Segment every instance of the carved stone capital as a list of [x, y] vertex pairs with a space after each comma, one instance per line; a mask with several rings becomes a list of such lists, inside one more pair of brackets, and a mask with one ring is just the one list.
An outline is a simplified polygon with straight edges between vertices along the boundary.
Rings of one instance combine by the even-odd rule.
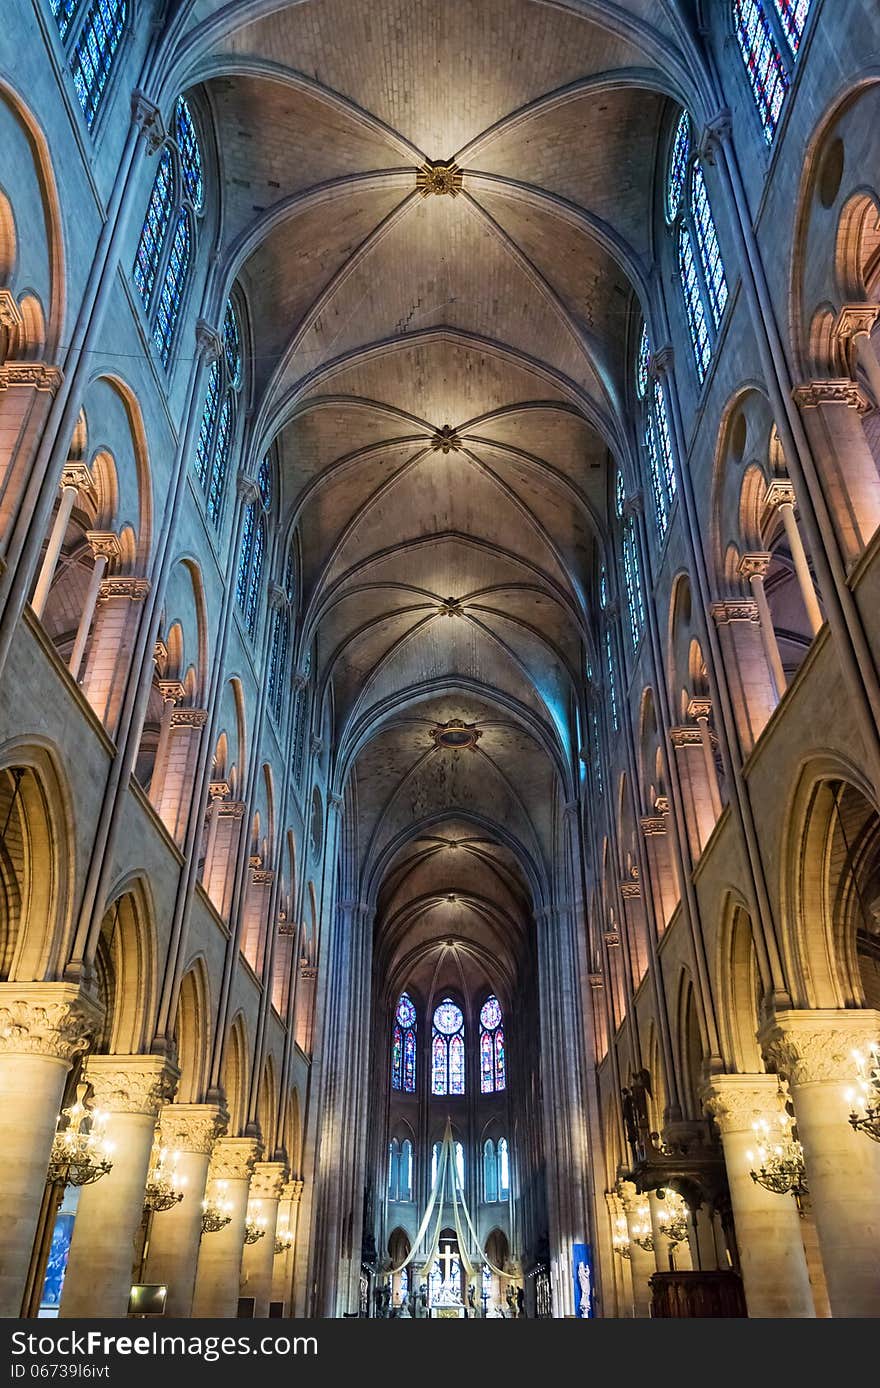
[[84, 1077], [93, 1087], [95, 1106], [111, 1113], [132, 1113], [158, 1115], [162, 1106], [171, 1102], [179, 1080], [179, 1070], [164, 1057], [156, 1055], [90, 1055], [85, 1066]]
[[176, 703], [186, 696], [186, 688], [182, 681], [175, 679], [160, 679], [156, 682], [159, 690], [165, 703]]
[[772, 556], [766, 552], [743, 554], [738, 565], [738, 573], [747, 580], [756, 577], [765, 578]]
[[710, 698], [692, 697], [689, 702], [687, 708], [687, 715], [697, 721], [701, 719], [707, 719], [711, 716], [712, 708], [712, 702]]
[[322, 738], [312, 733], [310, 740], [310, 751], [312, 755], [319, 757], [324, 749], [324, 743]]
[[146, 579], [130, 576], [113, 576], [102, 580], [99, 589], [97, 603], [102, 603], [115, 598], [124, 598], [132, 602], [143, 602], [150, 591], [150, 583]]
[[602, 612], [602, 618], [605, 626], [612, 626], [619, 616], [620, 612], [620, 605], [618, 599], [613, 599], [608, 602]]
[[774, 1116], [779, 1110], [778, 1090], [779, 1086], [778, 1076], [771, 1074], [733, 1074], [713, 1076], [711, 1083], [703, 1090], [702, 1098], [704, 1111], [713, 1117], [722, 1135], [752, 1131], [753, 1124], [760, 1119]]
[[623, 513], [624, 517], [636, 516], [644, 513], [644, 496], [642, 491], [638, 489], [629, 494], [626, 499], [623, 506]]
[[23, 319], [20, 308], [11, 290], [3, 286], [0, 290], [0, 326], [10, 329], [17, 329], [22, 325]]
[[676, 749], [694, 746], [702, 746], [702, 736], [699, 728], [687, 725], [669, 729], [669, 734], [672, 744]]
[[24, 361], [7, 361], [0, 368], [0, 390], [26, 387], [55, 394], [63, 379], [63, 374], [59, 368], [40, 362]]
[[218, 1105], [182, 1105], [171, 1103], [163, 1108], [160, 1117], [160, 1130], [162, 1143], [170, 1149], [206, 1155], [211, 1153], [215, 1142], [225, 1131], [228, 1121], [228, 1114]]
[[596, 990], [601, 990], [604, 986], [604, 975], [600, 972], [588, 973], [588, 979], [591, 989]]
[[655, 798], [654, 807], [657, 811], [658, 815], [664, 816], [668, 815], [670, 805], [668, 796], [664, 795], [659, 795]]
[[147, 151], [152, 154], [163, 144], [166, 134], [160, 109], [142, 90], [136, 89], [132, 92], [131, 105], [132, 119], [144, 136]]
[[259, 489], [255, 479], [242, 471], [238, 471], [236, 482], [238, 494], [246, 506], [257, 502], [259, 498]]
[[208, 714], [207, 709], [191, 708], [177, 708], [171, 714], [170, 723], [172, 728], [185, 727], [200, 729], [206, 725]]
[[76, 1056], [87, 1049], [91, 1037], [97, 1030], [101, 1021], [99, 1005], [82, 995], [77, 985], [62, 983], [0, 984], [0, 1054], [17, 1054], [40, 1055], [70, 1064]]
[[209, 798], [212, 800], [223, 800], [231, 794], [231, 788], [228, 782], [221, 780], [209, 782]]
[[221, 817], [241, 820], [244, 816], [246, 807], [243, 801], [219, 801], [217, 808], [218, 813]]
[[840, 406], [856, 410], [861, 414], [867, 413], [873, 406], [859, 384], [847, 378], [818, 380], [796, 386], [792, 393], [794, 401], [801, 409], [809, 409], [827, 406]]
[[623, 900], [641, 898], [641, 886], [639, 882], [628, 879], [620, 883], [620, 891]]
[[119, 538], [115, 532], [110, 531], [106, 532], [90, 530], [86, 532], [86, 537], [93, 555], [95, 559], [102, 557], [109, 563], [116, 561], [120, 557], [121, 549]]
[[793, 1087], [816, 1083], [849, 1084], [856, 1075], [856, 1065], [852, 1055], [853, 1050], [863, 1051], [880, 1040], [880, 1012], [873, 1009], [817, 1009], [806, 1011], [781, 1011], [760, 1031], [759, 1040], [766, 1057]]
[[153, 655], [153, 660], [156, 665], [164, 667], [168, 659], [168, 649], [166, 644], [162, 639], [158, 639], [154, 644]]
[[298, 1204], [302, 1196], [304, 1181], [297, 1179], [287, 1183], [284, 1189], [284, 1198], [290, 1200], [293, 1204]]
[[224, 1180], [250, 1180], [255, 1166], [262, 1154], [262, 1144], [258, 1139], [237, 1137], [221, 1137], [215, 1142], [210, 1163], [208, 1177], [209, 1181]]
[[422, 197], [448, 195], [456, 198], [462, 188], [462, 171], [454, 161], [447, 160], [441, 161], [428, 160], [416, 170], [416, 186]]
[[768, 484], [764, 499], [764, 506], [770, 509], [776, 509], [784, 505], [795, 506], [796, 502], [794, 487], [790, 480], [786, 478], [775, 478]]
[[67, 462], [62, 470], [60, 484], [61, 488], [72, 488], [78, 491], [90, 492], [94, 490], [94, 484], [91, 472], [86, 464], [79, 462]]
[[270, 609], [275, 610], [283, 609], [287, 602], [287, 595], [283, 587], [274, 582], [270, 582], [268, 586], [267, 598]]
[[847, 342], [860, 333], [870, 335], [880, 315], [880, 304], [861, 303], [844, 305], [840, 309], [833, 329], [835, 336]]
[[670, 375], [674, 368], [675, 353], [672, 345], [667, 343], [657, 349], [652, 353], [649, 365], [649, 374], [652, 378], [659, 379], [666, 375]]
[[608, 948], [618, 948], [620, 945], [620, 932], [613, 930], [607, 930], [603, 932], [603, 938]]
[[288, 1168], [281, 1162], [263, 1162], [257, 1161], [255, 1165], [251, 1181], [249, 1194], [250, 1200], [277, 1200], [281, 1198]]
[[667, 825], [665, 817], [659, 816], [654, 817], [650, 816], [640, 818], [640, 826], [644, 835], [647, 837], [663, 835], [667, 832]]
[[752, 599], [738, 599], [736, 600], [726, 600], [715, 602], [710, 605], [710, 613], [717, 626], [740, 622], [759, 624], [760, 619], [756, 601]]
[[725, 108], [707, 121], [701, 134], [697, 151], [699, 159], [703, 162], [711, 165], [715, 164], [720, 146], [730, 138], [732, 127], [732, 119], [730, 110]]
[[215, 328], [204, 319], [199, 317], [195, 325], [196, 354], [206, 366], [210, 366], [214, 361], [219, 359], [222, 349], [222, 343], [220, 335]]
[[256, 885], [271, 885], [274, 880], [275, 876], [274, 870], [265, 868], [253, 868], [251, 875], [252, 882]]
[[306, 964], [300, 966], [300, 979], [305, 982], [315, 981], [318, 971], [316, 966]]

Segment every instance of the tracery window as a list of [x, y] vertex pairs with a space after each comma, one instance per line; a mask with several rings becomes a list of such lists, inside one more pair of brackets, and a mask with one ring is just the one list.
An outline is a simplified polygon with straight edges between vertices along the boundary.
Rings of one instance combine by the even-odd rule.
[[498, 1143], [498, 1165], [499, 1199], [503, 1200], [508, 1198], [510, 1186], [509, 1161], [509, 1153], [508, 1144], [506, 1138], [501, 1138]]
[[609, 624], [605, 626], [604, 640], [609, 707], [612, 729], [615, 733], [619, 731], [619, 715], [613, 655], [611, 629]]
[[[728, 288], [716, 229], [702, 167], [691, 155], [690, 117], [682, 110], [673, 136], [667, 169], [666, 212], [668, 221], [678, 224], [678, 268], [692, 348], [699, 381], [703, 383], [712, 357], [714, 343], [728, 299]], [[637, 364], [637, 385], [641, 378], [641, 344]], [[654, 438], [653, 445], [661, 448], [660, 439]], [[654, 420], [655, 433], [660, 427]], [[649, 452], [653, 443], [649, 437]]]
[[292, 623], [291, 615], [295, 597], [295, 585], [296, 563], [294, 546], [292, 542], [288, 549], [284, 575], [283, 590], [286, 601], [274, 611], [270, 650], [267, 693], [270, 708], [277, 722], [281, 718]]
[[488, 1203], [508, 1200], [510, 1187], [509, 1172], [509, 1150], [506, 1138], [500, 1138], [496, 1144], [492, 1139], [486, 1139], [483, 1148], [483, 1170], [484, 1200]]
[[62, 40], [66, 39], [80, 4], [80, 0], [50, 0], [50, 8], [55, 19], [59, 34]]
[[481, 1093], [488, 1094], [503, 1091], [506, 1087], [506, 1057], [502, 1010], [497, 998], [491, 994], [482, 1006], [480, 1013], [480, 1073]]
[[415, 1093], [416, 1075], [417, 1016], [415, 1007], [408, 994], [404, 992], [399, 999], [395, 1015], [395, 1023], [392, 1035], [392, 1089], [408, 1093]]
[[712, 348], [698, 284], [690, 231], [684, 223], [679, 230], [679, 267], [692, 348], [698, 376], [700, 383], [704, 381], [712, 355]]
[[809, 14], [811, 4], [811, 0], [774, 0], [775, 9], [785, 36], [793, 55], [797, 54]]
[[405, 1139], [401, 1144], [400, 1151], [398, 1189], [398, 1199], [402, 1201], [411, 1201], [413, 1197], [413, 1145], [410, 1139]]
[[248, 634], [253, 638], [256, 630], [259, 594], [261, 590], [262, 570], [266, 544], [266, 524], [265, 515], [270, 509], [272, 496], [271, 487], [271, 466], [268, 457], [263, 459], [259, 470], [258, 479], [259, 502], [255, 501], [248, 504], [244, 512], [237, 570], [236, 597], [238, 605], [244, 615]]
[[707, 290], [713, 324], [717, 332], [728, 297], [728, 290], [716, 230], [709, 203], [705, 180], [700, 163], [696, 162], [693, 167], [691, 193], [691, 208], [703, 277]]
[[388, 1145], [388, 1198], [394, 1201], [397, 1197], [399, 1178], [400, 1156], [400, 1147], [397, 1139], [391, 1139]]
[[107, 89], [116, 56], [123, 38], [129, 17], [127, 0], [93, 0], [85, 5], [79, 0], [48, 0], [61, 41], [68, 49], [70, 56], [70, 68], [77, 96], [89, 130], [93, 127]]
[[464, 1019], [460, 1008], [448, 996], [435, 1009], [433, 1017], [432, 1040], [432, 1066], [431, 1087], [433, 1095], [463, 1095], [465, 1091], [465, 1060]]
[[[464, 1188], [464, 1155], [463, 1144], [459, 1141], [455, 1141], [453, 1147], [453, 1157], [454, 1171], [458, 1186]], [[442, 1143], [438, 1141], [433, 1144], [432, 1150], [431, 1173], [431, 1187], [436, 1186], [440, 1154], [442, 1147]], [[450, 1173], [447, 1168], [447, 1180]]]
[[[772, 144], [778, 123], [784, 98], [789, 85], [789, 76], [762, 0], [733, 0], [733, 20], [736, 34], [755, 104], [767, 143]], [[774, 0], [787, 36], [790, 32], [782, 11], [808, 10], [809, 5], [785, 5]], [[791, 51], [796, 52], [803, 26], [798, 33], [796, 18], [793, 13], [790, 17], [792, 31], [797, 33], [797, 41]]]
[[176, 101], [173, 125], [174, 139], [164, 147], [156, 172], [132, 269], [132, 278], [152, 327], [152, 338], [163, 365], [167, 367], [170, 361], [194, 250], [195, 227], [204, 205], [203, 162], [192, 110], [184, 96]]
[[622, 474], [618, 471], [615, 492], [615, 512], [619, 526], [621, 546], [621, 563], [623, 570], [629, 616], [630, 632], [633, 648], [637, 648], [645, 618], [640, 571], [634, 525], [634, 516], [624, 516], [625, 494]]
[[235, 424], [236, 402], [242, 379], [241, 337], [236, 311], [231, 299], [227, 303], [224, 319], [221, 354], [211, 367], [196, 452], [196, 474], [206, 494], [206, 511], [209, 519], [218, 526], [222, 510], [229, 459]]
[[682, 110], [674, 133], [667, 171], [666, 194], [666, 215], [669, 222], [674, 221], [678, 214], [681, 204], [686, 179], [691, 143], [691, 132], [689, 115], [686, 110]]
[[598, 794], [603, 795], [604, 789], [600, 746], [599, 703], [599, 693], [596, 687], [592, 665], [588, 659], [586, 666], [586, 678], [588, 686], [588, 696], [591, 738], [589, 753], [590, 765], [594, 768], [595, 778], [595, 787]]

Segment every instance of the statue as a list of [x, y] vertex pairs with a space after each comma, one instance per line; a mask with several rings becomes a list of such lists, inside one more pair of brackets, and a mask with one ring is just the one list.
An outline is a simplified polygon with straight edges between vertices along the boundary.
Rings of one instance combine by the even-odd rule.
[[510, 1318], [517, 1318], [518, 1312], [516, 1289], [512, 1283], [508, 1285], [505, 1299], [508, 1307]]
[[522, 1286], [518, 1286], [516, 1294], [517, 1304], [517, 1317], [524, 1317], [524, 1290]]
[[377, 1284], [374, 1289], [373, 1293], [375, 1317], [381, 1319], [383, 1312], [383, 1290], [381, 1286]]
[[622, 1102], [622, 1113], [627, 1145], [631, 1148], [633, 1165], [638, 1161], [639, 1132], [637, 1123], [636, 1110], [632, 1094], [629, 1088], [623, 1088], [621, 1092]]
[[428, 1289], [426, 1280], [421, 1282], [418, 1295], [418, 1315], [420, 1318], [427, 1317], [428, 1311]]
[[397, 1314], [401, 1318], [412, 1318], [409, 1306], [409, 1293], [405, 1289], [402, 1294], [400, 1303]]
[[589, 1318], [592, 1314], [591, 1291], [591, 1274], [589, 1266], [585, 1261], [579, 1261], [577, 1269], [577, 1276], [581, 1294], [579, 1305], [579, 1313], [581, 1318]]
[[475, 1304], [475, 1288], [473, 1282], [470, 1282], [468, 1286], [467, 1295], [467, 1304], [471, 1311], [475, 1314], [476, 1309]]

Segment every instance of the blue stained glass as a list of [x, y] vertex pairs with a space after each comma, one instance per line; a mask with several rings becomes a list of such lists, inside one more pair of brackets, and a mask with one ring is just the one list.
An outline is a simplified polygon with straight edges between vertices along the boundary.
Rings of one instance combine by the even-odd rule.
[[480, 1018], [483, 1027], [491, 1030], [498, 1026], [502, 1019], [502, 1014], [500, 1005], [497, 999], [494, 995], [490, 995], [481, 1009]]
[[175, 114], [175, 135], [179, 153], [181, 178], [184, 195], [196, 211], [201, 211], [204, 199], [204, 183], [201, 151], [191, 110], [185, 98], [181, 95], [176, 103]]
[[666, 215], [669, 222], [673, 221], [677, 215], [681, 204], [691, 144], [690, 121], [687, 111], [682, 110], [675, 131], [671, 147], [667, 173], [666, 194]]
[[159, 262], [173, 209], [173, 169], [171, 153], [166, 147], [162, 154], [153, 184], [147, 211], [132, 271], [133, 279], [145, 307], [149, 306]]
[[480, 1049], [481, 1093], [494, 1093], [494, 1049], [491, 1033], [484, 1029], [481, 1034]]
[[506, 1086], [506, 1058], [504, 1034], [503, 1027], [499, 1026], [495, 1033], [495, 1085], [496, 1091], [503, 1091]]
[[50, 7], [56, 22], [59, 34], [62, 40], [66, 39], [72, 23], [79, 8], [80, 0], [50, 0]]
[[296, 565], [294, 547], [292, 543], [288, 551], [285, 573], [284, 586], [288, 602], [293, 603], [295, 591]]
[[403, 1075], [404, 1082], [403, 1087], [406, 1093], [415, 1093], [416, 1051], [415, 1029], [410, 1028], [405, 1032]]
[[237, 317], [232, 301], [227, 302], [223, 328], [223, 337], [224, 351], [227, 369], [232, 385], [236, 387], [241, 383], [241, 356], [240, 333]]
[[189, 266], [191, 243], [189, 216], [184, 208], [179, 213], [168, 263], [160, 292], [153, 337], [164, 366], [168, 365], [172, 344], [179, 315], [182, 294]]
[[465, 1094], [465, 1053], [463, 1033], [463, 1015], [460, 1008], [450, 999], [446, 997], [435, 1010], [433, 1017], [432, 1060], [432, 1092], [436, 1095]]
[[463, 1095], [465, 1091], [465, 1057], [463, 1037], [459, 1034], [452, 1037], [449, 1042], [449, 1092], [453, 1095]]
[[399, 1091], [402, 1086], [403, 1041], [401, 1028], [395, 1025], [392, 1041], [392, 1088]]
[[437, 1033], [432, 1040], [432, 1093], [436, 1095], [446, 1095], [448, 1091], [447, 1056], [447, 1044], [444, 1038]]
[[737, 37], [766, 141], [772, 144], [784, 98], [790, 82], [762, 4], [759, 0], [734, 0], [733, 13]]
[[600, 738], [598, 709], [594, 700], [591, 708], [592, 746], [591, 763], [595, 771], [596, 789], [601, 796], [604, 792], [600, 743]]
[[219, 404], [220, 377], [218, 363], [214, 362], [210, 368], [206, 397], [196, 450], [196, 471], [203, 488], [207, 483], [211, 446]]
[[[491, 1093], [504, 1088], [504, 1046], [502, 1024], [502, 1010], [495, 995], [490, 995], [482, 1007], [480, 1014], [481, 1029], [480, 1052], [481, 1092]], [[497, 1063], [499, 1054], [501, 1058], [500, 1071]]]
[[226, 473], [231, 442], [233, 421], [232, 398], [227, 393], [220, 411], [207, 498], [206, 510], [209, 517], [216, 525], [219, 521], [222, 505]]
[[712, 351], [708, 328], [699, 288], [690, 232], [686, 226], [681, 225], [679, 237], [679, 268], [695, 362], [700, 383], [704, 381], [711, 358]]
[[253, 561], [250, 577], [250, 581], [245, 614], [248, 632], [253, 637], [256, 630], [258, 603], [261, 586], [262, 569], [265, 550], [266, 531], [264, 523], [260, 521], [255, 531]]
[[622, 560], [630, 623], [630, 629], [633, 647], [637, 646], [640, 634], [644, 623], [644, 611], [641, 590], [641, 584], [632, 517], [624, 518], [624, 508], [625, 496], [622, 474], [618, 471], [615, 498], [615, 508], [618, 519], [623, 521], [622, 530]]
[[497, 1184], [498, 1171], [495, 1144], [490, 1138], [484, 1144], [484, 1198], [487, 1203], [496, 1202], [498, 1197]]
[[276, 611], [274, 618], [273, 631], [270, 654], [268, 689], [268, 699], [276, 720], [280, 718], [282, 701], [282, 686], [281, 674], [286, 664], [290, 633], [290, 618], [287, 612]]
[[437, 1008], [434, 1015], [434, 1024], [438, 1031], [445, 1035], [450, 1035], [460, 1030], [463, 1025], [463, 1015], [457, 1005], [449, 999], [445, 999]]
[[659, 381], [655, 380], [653, 393], [654, 413], [657, 440], [659, 445], [663, 479], [670, 504], [677, 490], [668, 417], [663, 390]]
[[110, 74], [113, 61], [121, 40], [127, 17], [127, 6], [125, 0], [93, 0], [81, 27], [71, 60], [71, 69], [76, 90], [89, 128], [93, 126]]
[[268, 510], [271, 506], [272, 494], [272, 488], [271, 465], [267, 456], [262, 460], [258, 474], [258, 487], [261, 499], [264, 509]]
[[796, 55], [803, 35], [810, 9], [811, 0], [774, 0], [774, 5], [792, 54]]
[[643, 323], [636, 359], [636, 387], [638, 396], [641, 400], [646, 394], [648, 383], [648, 374], [650, 358], [650, 347], [646, 324]]
[[661, 479], [661, 470], [657, 440], [657, 435], [652, 412], [649, 411], [646, 417], [645, 428], [645, 439], [648, 456], [650, 477], [655, 510], [655, 515], [658, 533], [662, 540], [668, 525], [668, 511], [665, 492]]
[[728, 297], [728, 289], [714, 221], [709, 203], [708, 194], [701, 166], [697, 162], [693, 169], [692, 188], [692, 211], [701, 263], [707, 287], [714, 326], [717, 331]]
[[416, 1010], [408, 994], [404, 993], [399, 1000], [396, 1015], [397, 1021], [404, 1027], [412, 1027], [416, 1019]]
[[610, 627], [606, 627], [605, 634], [605, 645], [606, 667], [608, 686], [609, 706], [613, 732], [619, 732], [619, 717], [612, 647], [612, 641]]
[[606, 566], [602, 563], [599, 576], [599, 600], [600, 608], [604, 610], [608, 602], [608, 592], [607, 571]]
[[246, 605], [249, 589], [248, 583], [251, 567], [251, 559], [254, 545], [255, 523], [255, 509], [253, 505], [247, 505], [244, 513], [237, 571], [236, 599], [239, 606], [243, 611]]

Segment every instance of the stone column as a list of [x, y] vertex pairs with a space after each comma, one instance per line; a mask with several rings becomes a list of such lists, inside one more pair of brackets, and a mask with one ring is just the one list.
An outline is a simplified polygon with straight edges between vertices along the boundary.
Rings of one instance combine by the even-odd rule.
[[[228, 920], [232, 899], [239, 842], [246, 808], [244, 802], [214, 799], [212, 805], [212, 820], [209, 832], [210, 859], [206, 851], [203, 882], [211, 901], [222, 918]], [[214, 783], [210, 786], [212, 795]]]
[[116, 729], [125, 681], [129, 671], [138, 621], [151, 586], [146, 579], [130, 576], [112, 576], [101, 581], [92, 638], [81, 687], [95, 713], [112, 735]]
[[163, 1057], [148, 1055], [96, 1055], [90, 1056], [83, 1076], [93, 1085], [95, 1106], [109, 1114], [106, 1133], [113, 1146], [111, 1171], [97, 1182], [81, 1190], [62, 1295], [60, 1315], [65, 1318], [117, 1318], [126, 1316], [136, 1253], [135, 1242], [143, 1215], [145, 1188], [158, 1113], [163, 1103], [170, 1101], [179, 1076]]
[[818, 1009], [779, 1012], [760, 1037], [764, 1050], [788, 1080], [800, 1140], [804, 1149], [807, 1176], [833, 1316], [868, 1318], [880, 1316], [880, 1144], [853, 1130], [847, 1119], [851, 1106], [845, 1094], [856, 1076], [852, 1050], [863, 1050], [880, 1037], [880, 1012], [873, 1010]]
[[166, 1316], [184, 1318], [191, 1316], [196, 1271], [202, 1234], [202, 1202], [205, 1192], [210, 1157], [215, 1142], [226, 1125], [226, 1114], [219, 1106], [170, 1104], [160, 1114], [160, 1133], [163, 1146], [180, 1154], [176, 1170], [183, 1183], [184, 1199], [171, 1209], [152, 1218], [144, 1281], [167, 1285]]
[[746, 1154], [757, 1144], [752, 1124], [763, 1117], [771, 1121], [779, 1106], [777, 1076], [768, 1074], [716, 1075], [704, 1093], [704, 1107], [714, 1117], [721, 1135], [747, 1305], [751, 1318], [812, 1318], [815, 1313], [797, 1208], [792, 1195], [780, 1196], [764, 1189], [750, 1178], [753, 1163]]
[[765, 505], [778, 510], [783, 524], [799, 586], [813, 635], [817, 635], [823, 624], [823, 619], [794, 511], [795, 501], [794, 487], [788, 479], [776, 478], [769, 484], [765, 497]]
[[667, 836], [667, 817], [659, 814], [640, 818], [640, 827], [644, 837], [658, 937], [665, 931], [678, 900]]
[[85, 490], [92, 487], [92, 476], [85, 464], [71, 463], [63, 469], [61, 481], [61, 497], [38, 578], [31, 604], [34, 613], [40, 618], [43, 614], [72, 512], [81, 488]]
[[766, 659], [757, 604], [751, 598], [714, 602], [710, 608], [710, 614], [717, 628], [736, 721], [736, 729], [743, 755], [747, 756], [769, 720], [778, 702], [775, 684]]
[[119, 539], [114, 532], [88, 531], [87, 537], [94, 559], [93, 569], [79, 621], [77, 632], [68, 667], [73, 678], [77, 680], [91, 627], [102, 581], [109, 563], [118, 560], [121, 550]]
[[840, 546], [848, 566], [857, 558], [873, 535], [880, 520], [880, 491], [877, 468], [862, 423], [862, 417], [872, 405], [859, 384], [847, 378], [813, 381], [795, 388], [793, 396], [803, 415], [803, 422], [818, 468]]
[[254, 1167], [261, 1154], [261, 1143], [253, 1138], [225, 1137], [216, 1141], [209, 1168], [207, 1188], [209, 1199], [215, 1182], [225, 1181], [224, 1196], [232, 1205], [230, 1223], [218, 1232], [205, 1234], [202, 1239], [199, 1252], [192, 1311], [193, 1317], [232, 1319], [236, 1317], [240, 1285], [241, 1268], [250, 1181]]
[[272, 1289], [273, 1272], [275, 1257], [275, 1243], [279, 1206], [286, 1170], [283, 1162], [257, 1162], [250, 1186], [250, 1211], [266, 1221], [266, 1232], [264, 1237], [253, 1244], [244, 1246], [242, 1262], [243, 1294], [255, 1297], [254, 1317], [267, 1318]]
[[295, 1261], [295, 1250], [298, 1214], [303, 1185], [302, 1180], [293, 1180], [284, 1185], [279, 1203], [276, 1233], [283, 1238], [287, 1234], [291, 1240], [290, 1247], [275, 1256], [272, 1271], [271, 1301], [282, 1303], [285, 1315], [289, 1315], [292, 1302], [292, 1284]]
[[710, 798], [716, 822], [722, 811], [722, 806], [713, 741], [717, 744], [717, 738], [710, 730], [708, 721], [712, 711], [712, 699], [692, 697], [687, 708], [688, 716], [693, 718], [699, 730]]
[[675, 757], [682, 789], [683, 807], [691, 857], [694, 861], [698, 860], [715, 826], [716, 818], [707, 774], [702, 737], [699, 728], [692, 725], [669, 728], [669, 736]]
[[772, 617], [764, 588], [764, 581], [769, 565], [770, 555], [766, 553], [742, 555], [738, 571], [749, 583], [758, 611], [761, 634], [768, 665], [773, 676], [778, 699], [782, 697], [787, 687], [787, 682], [782, 663]]
[[[634, 1234], [644, 1222], [637, 1213], [641, 1205], [648, 1206], [648, 1197], [637, 1193], [635, 1185], [630, 1182], [621, 1182], [620, 1189], [627, 1222], [631, 1253], [630, 1265], [632, 1282], [634, 1318], [649, 1318], [652, 1296], [649, 1280], [657, 1270], [656, 1252], [643, 1249], [636, 1243]], [[646, 1220], [650, 1228], [650, 1213]]]
[[96, 1007], [82, 998], [75, 984], [5, 984], [0, 985], [0, 1126], [0, 1145], [6, 1165], [0, 1194], [0, 1318], [15, 1318], [21, 1314], [23, 1293], [46, 1184], [47, 1168], [67, 1075], [74, 1058], [85, 1049], [99, 1019]]
[[880, 315], [880, 305], [864, 303], [842, 305], [840, 309], [834, 331], [843, 348], [843, 352], [854, 375], [857, 367], [862, 369], [876, 404], [880, 408], [880, 366], [872, 339], [872, 331]]
[[190, 800], [193, 793], [200, 741], [208, 718], [208, 712], [205, 708], [169, 707], [169, 701], [183, 696], [176, 691], [182, 688], [177, 681], [159, 681], [160, 689], [166, 702], [167, 726], [163, 717], [164, 744], [161, 735], [150, 793], [151, 800], [169, 832], [178, 844], [182, 845], [187, 822]]

